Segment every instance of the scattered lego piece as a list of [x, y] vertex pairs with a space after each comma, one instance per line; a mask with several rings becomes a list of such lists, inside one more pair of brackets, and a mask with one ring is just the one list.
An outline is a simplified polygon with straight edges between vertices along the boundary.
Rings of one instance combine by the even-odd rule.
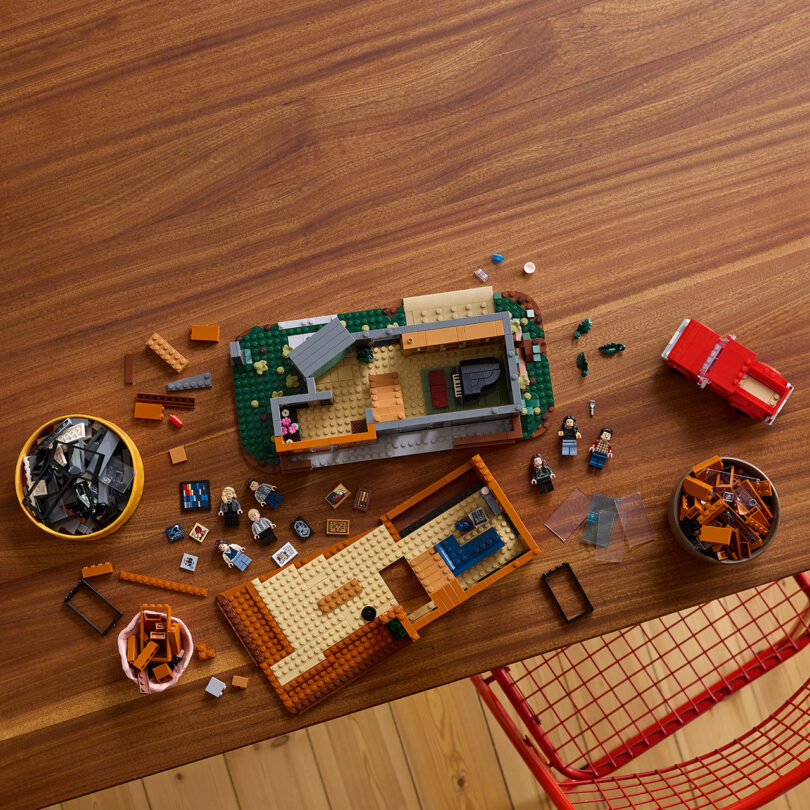
[[629, 546], [633, 547], [654, 540], [655, 536], [646, 511], [641, 494], [637, 492], [618, 500], [618, 513], [622, 526], [625, 538]]
[[539, 453], [532, 456], [530, 464], [530, 480], [532, 485], [536, 487], [542, 493], [547, 493], [554, 490], [553, 480], [556, 476], [548, 464]]
[[179, 523], [175, 523], [165, 529], [166, 534], [170, 542], [175, 542], [179, 540], [184, 538], [184, 531]]
[[190, 329], [189, 339], [193, 341], [218, 342], [220, 338], [220, 327], [217, 325], [211, 325], [193, 324]]
[[297, 550], [293, 547], [291, 543], [287, 543], [271, 556], [280, 568], [283, 566], [297, 555]]
[[[542, 574], [541, 579], [566, 623], [570, 623], [582, 618], [593, 611], [593, 607], [576, 575], [568, 562], [564, 563]], [[567, 610], [564, 605], [571, 606], [573, 601], [574, 610]], [[552, 582], [556, 584], [552, 588]], [[566, 589], [568, 593], [564, 593]]]
[[237, 499], [235, 490], [232, 486], [227, 486], [222, 489], [220, 506], [217, 515], [224, 518], [225, 527], [235, 527], [239, 525], [239, 517], [243, 512], [241, 505]]
[[682, 322], [660, 356], [668, 365], [687, 377], [697, 381], [699, 388], [709, 388], [727, 399], [732, 406], [750, 417], [761, 420], [770, 426], [775, 421], [793, 390], [793, 385], [771, 367], [755, 359], [757, 355], [737, 341], [734, 335], [723, 337], [696, 320], [687, 317]]
[[126, 658], [128, 663], [133, 663], [138, 653], [137, 648], [137, 639], [135, 635], [127, 637], [127, 641]]
[[231, 684], [232, 688], [237, 689], [246, 689], [248, 685], [249, 679], [247, 676], [233, 675]]
[[595, 406], [595, 401], [596, 400], [592, 399], [589, 402], [589, 413], [592, 418], [594, 416]]
[[377, 610], [372, 606], [367, 605], [362, 608], [361, 613], [361, 617], [364, 621], [369, 622], [374, 620], [377, 616]]
[[[624, 551], [624, 535], [621, 521], [616, 521], [617, 511], [611, 510], [609, 511], [600, 511], [597, 520], [596, 541], [595, 560], [599, 562], [616, 564], [622, 562]], [[619, 499], [614, 499], [614, 504], [618, 510]]]
[[205, 692], [219, 699], [225, 691], [227, 687], [225, 683], [215, 677], [211, 677], [205, 688]]
[[370, 490], [363, 488], [358, 488], [355, 494], [353, 509], [364, 512], [368, 510], [370, 499]]
[[334, 509], [338, 508], [346, 499], [350, 493], [348, 489], [343, 484], [338, 484], [333, 489], [325, 498], [326, 502]]
[[161, 579], [128, 571], [119, 571], [119, 579], [152, 587], [205, 597], [208, 595], [208, 589], [179, 582]]
[[168, 451], [171, 463], [174, 465], [188, 461], [187, 460], [187, 456], [184, 445], [172, 448]]
[[258, 509], [254, 508], [248, 511], [248, 518], [251, 522], [251, 528], [254, 539], [259, 540], [263, 545], [267, 546], [277, 541], [274, 531], [277, 525], [267, 518], [262, 517]]
[[197, 655], [199, 660], [203, 660], [212, 659], [215, 657], [215, 649], [208, 647], [205, 643], [201, 643], [196, 645], [196, 649]]
[[526, 262], [523, 267], [523, 273], [530, 275], [534, 273], [536, 269], [535, 263], [531, 262]]
[[178, 416], [174, 414], [169, 414], [169, 422], [174, 426], [179, 428], [183, 426], [183, 421]]
[[189, 538], [201, 544], [208, 534], [210, 530], [199, 523], [196, 522], [189, 533]]
[[565, 416], [557, 435], [562, 438], [561, 447], [561, 456], [577, 456], [577, 440], [581, 438], [576, 419], [571, 415]]
[[468, 518], [475, 528], [484, 525], [489, 521], [486, 512], [481, 506], [468, 513]]
[[314, 531], [304, 518], [300, 515], [290, 523], [290, 529], [297, 535], [300, 540], [305, 541], [314, 535]]
[[152, 669], [152, 676], [159, 684], [167, 682], [171, 680], [173, 676], [173, 671], [167, 663], [160, 663]]
[[236, 567], [241, 571], [245, 571], [252, 561], [245, 553], [245, 547], [234, 543], [230, 544], [224, 539], [219, 539], [216, 543], [215, 550], [221, 554], [223, 559], [229, 568]]
[[212, 387], [212, 372], [206, 372], [204, 373], [181, 379], [172, 381], [166, 384], [166, 388], [167, 392], [210, 388]]
[[[614, 520], [617, 513], [617, 508], [616, 499], [609, 495], [599, 492], [595, 492], [590, 504], [589, 510], [586, 519], [582, 537], [582, 542], [596, 545], [600, 542], [600, 538], [598, 531], [598, 523], [600, 514], [604, 512], [611, 516], [610, 519]], [[608, 528], [603, 521], [603, 533], [601, 541], [604, 545], [607, 541], [607, 537], [604, 533]]]
[[246, 481], [246, 486], [252, 493], [256, 501], [263, 506], [268, 506], [272, 509], [277, 509], [282, 502], [283, 498], [277, 492], [277, 487], [269, 483], [260, 483], [256, 478], [251, 478]]
[[693, 466], [691, 470], [693, 476], [697, 476], [705, 470], [711, 468], [722, 468], [722, 457], [715, 455]]
[[324, 613], [328, 613], [363, 592], [363, 587], [357, 579], [353, 578], [333, 591], [317, 600], [318, 608]]
[[195, 572], [198, 561], [198, 557], [192, 554], [184, 553], [180, 565], [180, 569]]
[[713, 544], [729, 545], [732, 540], [734, 530], [729, 526], [725, 526], [703, 525], [699, 531], [699, 538], [702, 543]]
[[491, 256], [493, 264], [501, 264], [504, 260], [504, 255], [499, 253], [496, 253]]
[[[81, 578], [64, 599], [64, 603], [70, 608], [91, 627], [102, 636], [107, 634], [123, 614], [83, 578]], [[86, 589], [104, 603], [115, 615], [107, 626], [102, 629], [72, 603], [72, 599], [80, 589]]]
[[325, 533], [329, 536], [350, 536], [350, 521], [345, 519], [327, 519]]
[[715, 488], [712, 485], [691, 476], [687, 476], [684, 480], [682, 487], [683, 492], [700, 500], [708, 500]]
[[194, 397], [169, 394], [136, 393], [136, 403], [155, 404], [159, 404], [165, 406], [170, 406], [176, 409], [187, 410], [194, 410], [196, 403]]
[[134, 364], [135, 354], [124, 354], [124, 384], [131, 385], [134, 381]]
[[490, 277], [488, 273], [484, 271], [482, 267], [478, 267], [474, 272], [474, 274], [481, 282], [486, 283], [489, 281]]
[[181, 511], [208, 511], [211, 509], [210, 490], [210, 482], [207, 480], [191, 481], [180, 482], [180, 505]]
[[590, 457], [589, 461], [589, 465], [598, 469], [603, 469], [607, 459], [612, 457], [612, 446], [610, 442], [613, 435], [613, 429], [605, 427], [601, 429], [599, 436], [589, 448]]
[[159, 404], [140, 402], [136, 401], [134, 407], [133, 418], [142, 419], [154, 420], [158, 421], [163, 419], [164, 411], [164, 406]]
[[107, 562], [102, 564], [97, 564], [83, 567], [81, 573], [81, 579], [87, 579], [96, 576], [112, 573], [113, 571], [113, 566], [111, 562]]
[[581, 524], [589, 513], [591, 501], [579, 488], [575, 488], [566, 499], [544, 523], [547, 528], [564, 542]]
[[573, 334], [574, 339], [579, 339], [582, 335], [586, 334], [591, 330], [592, 326], [592, 320], [590, 317], [586, 317], [576, 328]]
[[600, 353], [610, 356], [619, 352], [623, 352], [626, 348], [625, 344], [615, 342], [611, 342], [599, 346], [598, 349]]
[[155, 331], [146, 343], [146, 347], [153, 351], [177, 372], [182, 371], [189, 361], [183, 356]]
[[582, 377], [586, 377], [588, 375], [589, 369], [588, 363], [586, 358], [584, 352], [580, 352], [577, 356], [576, 361], [576, 365], [579, 370]]
[[151, 662], [159, 648], [157, 642], [149, 640], [134, 660], [132, 664], [134, 668], [140, 671], [146, 668], [147, 664]]

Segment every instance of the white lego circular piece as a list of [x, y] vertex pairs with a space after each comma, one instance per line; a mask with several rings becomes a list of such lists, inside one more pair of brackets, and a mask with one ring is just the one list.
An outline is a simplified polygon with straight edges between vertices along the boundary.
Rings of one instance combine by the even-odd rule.
[[524, 264], [523, 271], [527, 274], [533, 274], [536, 269], [534, 262], [528, 262]]

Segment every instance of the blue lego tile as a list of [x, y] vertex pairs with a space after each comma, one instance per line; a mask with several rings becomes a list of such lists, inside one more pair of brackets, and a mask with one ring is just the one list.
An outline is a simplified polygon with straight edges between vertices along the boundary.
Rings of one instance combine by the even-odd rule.
[[185, 537], [183, 529], [179, 523], [176, 523], [171, 526], [166, 527], [165, 531], [169, 541], [174, 542], [184, 538]]
[[504, 543], [493, 526], [461, 546], [454, 535], [450, 535], [435, 546], [436, 550], [445, 562], [452, 573], [456, 576], [471, 568], [503, 547]]

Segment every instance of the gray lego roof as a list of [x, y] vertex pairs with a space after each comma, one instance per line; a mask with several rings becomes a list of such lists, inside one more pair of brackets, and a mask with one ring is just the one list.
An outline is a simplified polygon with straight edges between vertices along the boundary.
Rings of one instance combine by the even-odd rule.
[[333, 318], [325, 325], [289, 354], [289, 358], [303, 376], [312, 377], [321, 368], [336, 356], [354, 344], [355, 340], [346, 328], [337, 318]]

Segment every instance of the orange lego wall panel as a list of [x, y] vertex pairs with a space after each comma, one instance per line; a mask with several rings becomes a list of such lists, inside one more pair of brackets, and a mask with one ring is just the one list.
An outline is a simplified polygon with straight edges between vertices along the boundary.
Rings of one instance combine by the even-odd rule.
[[193, 324], [190, 330], [190, 339], [196, 341], [203, 341], [218, 342], [220, 338], [220, 327], [217, 325], [213, 325]]

